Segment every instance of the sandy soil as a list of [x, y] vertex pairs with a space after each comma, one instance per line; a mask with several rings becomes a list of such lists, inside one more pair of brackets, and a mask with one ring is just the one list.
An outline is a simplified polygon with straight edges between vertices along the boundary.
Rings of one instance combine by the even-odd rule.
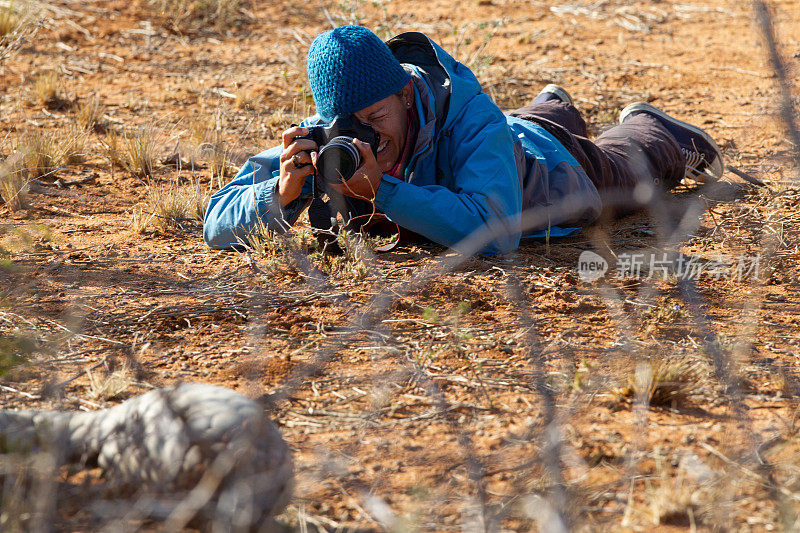
[[[34, 184], [27, 209], [12, 211], [0, 205], [0, 223], [24, 229], [34, 242], [14, 249], [14, 269], [1, 275], [0, 335], [27, 334], [35, 343], [30, 360], [2, 377], [2, 408], [96, 409], [160, 385], [182, 381], [213, 382], [261, 397], [295, 452], [298, 483], [284, 522], [300, 529], [544, 529], [560, 511], [577, 530], [794, 530], [798, 525], [798, 322], [800, 315], [797, 170], [791, 164], [792, 146], [776, 116], [779, 92], [748, 3], [712, 0], [697, 3], [665, 1], [533, 2], [515, 0], [332, 2], [248, 2], [224, 30], [175, 28], [144, 1], [52, 1], [37, 35], [0, 66], [0, 152], [4, 157], [35, 130], [67, 137], [81, 103], [96, 95], [105, 107], [105, 116], [88, 137], [85, 158]], [[513, 256], [467, 259], [451, 271], [423, 278], [419, 274], [451, 254], [436, 245], [410, 245], [371, 259], [362, 278], [345, 268], [329, 275], [305, 272], [280, 255], [218, 252], [204, 246], [198, 223], [132, 228], [132, 214], [146, 206], [148, 188], [181, 183], [212, 189], [210, 164], [201, 156], [194, 167], [158, 164], [149, 182], [111, 164], [105, 153], [109, 134], [143, 126], [153, 130], [162, 159], [212, 142], [237, 162], [274, 143], [281, 130], [310, 108], [303, 67], [307, 43], [330, 24], [327, 19], [369, 25], [385, 37], [407, 30], [425, 31], [476, 72], [485, 89], [506, 110], [525, 104], [547, 83], [559, 83], [571, 92], [595, 134], [615, 121], [620, 107], [641, 99], [711, 131], [731, 165], [767, 183], [767, 188], [752, 187], [730, 173], [718, 186], [675, 192], [672, 215], [701, 205], [701, 223], [678, 245], [681, 252], [709, 261], [759, 258], [759, 274], [733, 279], [703, 275], [692, 298], [676, 280], [616, 278], [614, 266], [600, 281], [584, 282], [575, 273], [580, 252], [591, 249], [611, 260], [628, 250], [661, 251], [664, 223], [643, 213], [599, 224], [567, 240], [525, 243]], [[800, 4], [773, 1], [777, 37], [796, 87], [800, 65]], [[76, 492], [82, 476], [65, 471], [66, 494], [59, 506], [59, 530], [94, 529], [112, 517], [85, 507]], [[54, 68], [61, 72], [63, 105], [43, 107], [32, 91], [36, 75]], [[121, 368], [126, 383], [111, 395], [97, 389]], [[666, 397], [648, 403], [641, 392], [649, 375]]]

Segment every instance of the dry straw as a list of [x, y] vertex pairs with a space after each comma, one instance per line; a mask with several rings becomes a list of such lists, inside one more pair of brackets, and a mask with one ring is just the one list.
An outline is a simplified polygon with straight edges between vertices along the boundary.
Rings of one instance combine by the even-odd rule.
[[105, 369], [105, 372], [95, 370], [87, 369], [86, 373], [89, 380], [89, 397], [94, 400], [108, 401], [124, 397], [126, 393], [134, 382], [134, 374], [127, 362], [122, 364], [119, 368], [112, 371]]
[[167, 26], [180, 31], [191, 31], [211, 26], [220, 31], [234, 23], [239, 16], [240, 0], [148, 0], [149, 5], [160, 15], [164, 17]]
[[85, 156], [86, 142], [88, 137], [85, 131], [73, 127], [61, 132], [54, 131], [46, 132], [35, 130], [23, 137], [18, 147], [17, 151], [23, 154], [22, 169], [29, 177], [34, 178], [48, 177], [53, 175], [59, 168], [81, 162]]
[[85, 156], [87, 136], [86, 132], [74, 127], [62, 132], [33, 130], [21, 138], [14, 152], [0, 166], [0, 193], [6, 205], [13, 211], [26, 208], [28, 204], [27, 197], [31, 180], [49, 178], [53, 178], [58, 170], [66, 166], [81, 162]]
[[11, 35], [15, 32], [25, 23], [25, 19], [13, 2], [9, 2], [5, 7], [0, 7], [0, 38], [4, 38]]
[[39, 26], [33, 24], [33, 19], [35, 11], [33, 4], [29, 2], [16, 2], [12, 0], [0, 6], [0, 63], [10, 57], [13, 53], [19, 49], [26, 40], [33, 36]]
[[187, 185], [179, 185], [175, 182], [167, 184], [150, 181], [147, 186], [147, 195], [144, 204], [134, 208], [131, 223], [132, 228], [136, 233], [141, 233], [152, 227], [163, 229], [170, 228], [184, 228], [188, 225], [202, 223], [206, 207], [210, 198], [210, 192], [201, 187], [197, 182]]
[[28, 182], [27, 173], [22, 170], [22, 154], [17, 153], [3, 163], [0, 163], [0, 196], [3, 200], [4, 204], [12, 211], [17, 211], [27, 208], [28, 204]]
[[106, 137], [106, 155], [111, 162], [139, 177], [146, 178], [151, 178], [158, 159], [158, 134], [154, 123], [147, 123], [135, 128], [124, 131], [120, 134], [112, 130]]
[[75, 109], [75, 119], [78, 126], [84, 130], [90, 131], [102, 126], [101, 121], [105, 112], [105, 106], [98, 96], [94, 95], [78, 103]]

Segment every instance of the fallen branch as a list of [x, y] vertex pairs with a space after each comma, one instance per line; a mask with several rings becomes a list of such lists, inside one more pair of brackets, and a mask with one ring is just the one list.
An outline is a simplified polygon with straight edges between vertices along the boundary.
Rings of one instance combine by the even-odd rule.
[[752, 184], [763, 187], [768, 187], [765, 183], [758, 179], [730, 165], [726, 165], [726, 169], [739, 177]]

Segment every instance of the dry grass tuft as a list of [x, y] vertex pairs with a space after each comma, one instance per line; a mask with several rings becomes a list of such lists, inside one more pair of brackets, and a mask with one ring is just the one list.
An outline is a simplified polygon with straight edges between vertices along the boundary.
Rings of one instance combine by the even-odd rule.
[[282, 131], [286, 130], [287, 124], [298, 123], [303, 120], [295, 121], [286, 107], [280, 107], [274, 109], [272, 112], [266, 115], [265, 125], [266, 129], [266, 136], [271, 139], [280, 139]]
[[270, 229], [259, 220], [256, 229], [241, 242], [242, 246], [256, 256], [281, 258], [285, 259], [292, 254], [286, 254], [287, 250], [298, 250], [306, 253], [317, 243], [311, 233], [303, 227], [293, 227], [282, 233]]
[[188, 127], [191, 142], [198, 147], [204, 143], [209, 142], [210, 137], [217, 126], [217, 122], [214, 116], [204, 115], [193, 119], [189, 122]]
[[12, 1], [4, 7], [0, 8], [0, 39], [11, 35], [15, 32], [24, 24], [25, 18], [16, 7], [14, 3]]
[[23, 158], [21, 153], [15, 153], [4, 162], [0, 164], [0, 196], [5, 204], [12, 212], [24, 209], [28, 207], [28, 199], [27, 195], [29, 182], [26, 174], [23, 169]]
[[211, 171], [212, 185], [216, 182], [220, 185], [229, 177], [234, 174], [236, 170], [230, 159], [230, 150], [226, 141], [222, 136], [221, 118], [217, 116], [195, 120], [190, 126], [190, 137], [193, 144], [197, 147], [195, 151], [196, 157], [207, 162]]
[[114, 371], [105, 373], [97, 372], [87, 369], [86, 373], [89, 379], [89, 388], [88, 395], [93, 400], [100, 400], [107, 401], [121, 398], [125, 396], [126, 391], [130, 388], [134, 381], [134, 374], [128, 363], [124, 363], [121, 367]]
[[95, 95], [84, 100], [77, 105], [75, 111], [75, 118], [77, 125], [84, 130], [91, 131], [101, 126], [101, 120], [105, 112], [105, 107], [99, 98]]
[[39, 26], [33, 23], [35, 10], [30, 2], [19, 3], [12, 0], [0, 8], [0, 62], [5, 60], [21, 47], [24, 42], [34, 35]]
[[247, 252], [253, 262], [257, 262], [256, 269], [270, 275], [295, 275], [302, 269], [298, 262], [303, 260], [316, 245], [316, 240], [312, 233], [301, 226], [293, 227], [282, 233], [269, 228], [259, 219], [255, 227], [246, 237], [239, 237], [239, 243]]
[[677, 464], [677, 468], [670, 468], [666, 463], [667, 458], [656, 454], [655, 461], [657, 474], [646, 483], [646, 500], [649, 504], [649, 520], [645, 518], [642, 525], [651, 526], [665, 525], [670, 526], [688, 526], [692, 531], [697, 523], [702, 524], [706, 519], [710, 518], [715, 505], [724, 500], [719, 492], [718, 484], [721, 473], [713, 469], [694, 453], [686, 452], [680, 456], [671, 458]]
[[236, 172], [230, 159], [230, 151], [224, 142], [215, 146], [208, 160], [211, 173], [212, 183], [216, 182], [221, 186], [228, 178]]
[[309, 230], [299, 225], [289, 228], [284, 232], [273, 231], [259, 221], [255, 229], [245, 238], [240, 238], [239, 243], [251, 256], [262, 270], [269, 274], [295, 274], [303, 269], [299, 263], [303, 261], [305, 268], [314, 267], [322, 273], [337, 279], [353, 281], [361, 281], [368, 277], [372, 269], [370, 263], [374, 258], [374, 254], [365, 237], [360, 233], [342, 229], [326, 247], [322, 247], [316, 236]]
[[650, 356], [640, 361], [628, 379], [628, 384], [615, 390], [617, 397], [646, 401], [648, 405], [675, 408], [683, 406], [690, 400], [704, 395], [709, 391], [711, 371], [709, 365], [705, 360], [687, 354], [665, 355], [663, 351]]
[[368, 275], [370, 270], [367, 262], [371, 259], [372, 253], [362, 234], [342, 229], [337, 236], [336, 243], [342, 251], [342, 255], [315, 257], [318, 267], [325, 272], [336, 277], [349, 277], [357, 281], [365, 279]]
[[266, 129], [265, 135], [267, 139], [280, 140], [282, 132], [287, 128], [289, 124], [298, 124], [313, 114], [312, 111], [313, 98], [304, 86], [297, 92], [297, 96], [293, 100], [292, 107], [284, 106], [273, 108], [271, 112], [267, 112], [264, 116], [265, 120], [264, 124]]
[[637, 367], [635, 387], [638, 394], [647, 399], [650, 405], [675, 407], [689, 399], [702, 393], [704, 389], [704, 379], [708, 369], [706, 364], [699, 360], [684, 356], [661, 359], [652, 359], [644, 361]]
[[85, 155], [87, 132], [74, 128], [59, 132], [54, 131], [46, 132], [34, 130], [19, 140], [15, 151], [0, 166], [0, 195], [9, 209], [13, 211], [24, 209], [28, 206], [27, 196], [30, 180], [46, 177], [52, 177], [62, 167], [81, 162]]
[[235, 103], [236, 107], [240, 109], [255, 110], [261, 106], [263, 102], [263, 95], [255, 89], [249, 89], [239, 88], [234, 95], [236, 96]]
[[161, 16], [165, 17], [166, 25], [175, 31], [190, 31], [212, 27], [219, 31], [233, 24], [239, 16], [240, 0], [149, 0], [149, 5], [158, 11]]
[[136, 233], [141, 233], [152, 227], [164, 229], [176, 227], [183, 229], [188, 224], [202, 223], [203, 217], [211, 195], [210, 191], [203, 190], [198, 183], [183, 186], [173, 183], [168, 185], [149, 182], [147, 190], [147, 197], [143, 205], [134, 208], [131, 227]]
[[39, 75], [33, 80], [32, 90], [34, 103], [41, 105], [49, 109], [61, 109], [68, 106], [69, 102], [63, 93], [63, 84], [61, 72], [58, 70], [50, 70]]
[[111, 163], [124, 169], [139, 177], [148, 178], [152, 177], [158, 156], [158, 137], [155, 125], [148, 123], [131, 130], [126, 130], [122, 134], [112, 131], [106, 138], [106, 155]]
[[22, 140], [16, 150], [22, 154], [20, 169], [28, 178], [38, 178], [53, 175], [60, 167], [81, 162], [84, 158], [87, 138], [86, 132], [73, 127], [65, 132], [44, 132], [35, 130]]

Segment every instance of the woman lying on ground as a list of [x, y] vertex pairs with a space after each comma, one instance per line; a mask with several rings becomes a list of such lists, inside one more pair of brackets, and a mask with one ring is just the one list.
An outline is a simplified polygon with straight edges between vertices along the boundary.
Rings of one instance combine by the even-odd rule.
[[[213, 248], [236, 248], [261, 225], [280, 231], [294, 223], [306, 207], [313, 225], [329, 227], [337, 211], [345, 220], [378, 212], [404, 229], [446, 246], [454, 246], [476, 232], [485, 231], [484, 253], [505, 253], [516, 249], [522, 236], [546, 230], [551, 236], [565, 235], [596, 220], [605, 206], [632, 210], [648, 202], [658, 189], [671, 189], [686, 176], [723, 175], [722, 153], [708, 134], [645, 103], [633, 103], [621, 111], [620, 123], [590, 142], [585, 123], [565, 89], [548, 84], [530, 104], [505, 115], [482, 90], [474, 74], [421, 32], [404, 33], [385, 43], [363, 26], [343, 26], [317, 36], [308, 52], [308, 77], [318, 113], [282, 133], [283, 144], [251, 157], [232, 181], [212, 196], [204, 221], [204, 239]], [[338, 118], [368, 125], [377, 135], [374, 147], [356, 138], [352, 141], [363, 163], [341, 184], [318, 180], [318, 147], [308, 127], [329, 123]], [[537, 215], [523, 222], [522, 213], [535, 208]]]

